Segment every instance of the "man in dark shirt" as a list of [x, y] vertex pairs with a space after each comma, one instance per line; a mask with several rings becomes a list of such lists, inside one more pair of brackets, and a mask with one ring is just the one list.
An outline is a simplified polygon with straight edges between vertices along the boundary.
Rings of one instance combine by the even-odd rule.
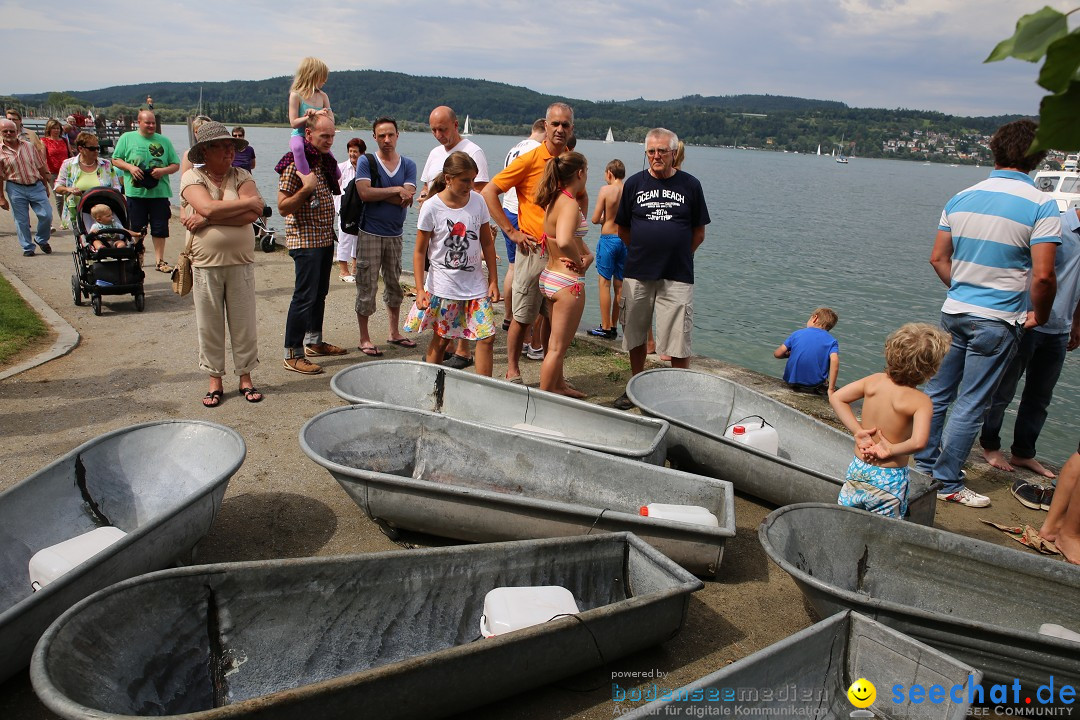
[[[647, 335], [655, 314], [657, 353], [671, 356], [672, 367], [689, 368], [693, 314], [694, 253], [704, 240], [706, 226], [710, 221], [700, 181], [673, 166], [674, 153], [678, 145], [677, 134], [663, 128], [655, 128], [648, 133], [645, 142], [649, 168], [625, 180], [616, 220], [619, 236], [628, 248], [623, 289], [624, 317], [623, 347], [629, 352], [632, 375], [642, 372], [645, 364]], [[627, 410], [631, 404], [625, 393], [614, 404]]]

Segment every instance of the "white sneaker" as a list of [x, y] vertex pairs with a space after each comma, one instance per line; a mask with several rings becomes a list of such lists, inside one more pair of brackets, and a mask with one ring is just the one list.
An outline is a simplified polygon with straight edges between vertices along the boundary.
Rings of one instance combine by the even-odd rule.
[[963, 487], [958, 491], [950, 494], [944, 493], [938, 493], [937, 498], [942, 501], [958, 503], [970, 507], [980, 508], [990, 506], [991, 502], [988, 497], [977, 493], [971, 490], [967, 487]]
[[535, 348], [530, 345], [526, 345], [524, 348], [526, 356], [531, 360], [540, 361], [544, 359], [545, 353], [543, 347]]

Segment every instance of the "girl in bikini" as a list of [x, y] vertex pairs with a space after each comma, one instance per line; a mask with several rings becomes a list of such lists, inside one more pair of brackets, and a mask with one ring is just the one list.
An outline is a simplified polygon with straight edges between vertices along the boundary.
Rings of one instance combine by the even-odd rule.
[[585, 304], [585, 295], [582, 277], [595, 258], [583, 241], [589, 227], [577, 197], [584, 197], [587, 178], [587, 160], [581, 153], [568, 152], [549, 160], [536, 191], [536, 204], [545, 208], [544, 233], [541, 242], [548, 254], [547, 265], [539, 280], [541, 291], [549, 301], [551, 332], [547, 350], [541, 368], [540, 389], [574, 397], [584, 397], [583, 393], [570, 387], [563, 377], [564, 358], [580, 322]]
[[426, 354], [426, 362], [440, 364], [451, 339], [476, 341], [475, 364], [477, 374], [492, 376], [495, 327], [492, 303], [500, 301], [497, 272], [486, 278], [481, 259], [491, 268], [496, 267], [494, 243], [490, 229], [487, 205], [482, 196], [471, 189], [478, 170], [475, 161], [465, 152], [457, 151], [450, 154], [444, 162], [443, 170], [431, 183], [427, 202], [422, 205], [417, 223], [418, 230], [413, 259], [416, 299], [402, 328], [407, 333], [418, 333], [434, 326], [434, 332]]
[[[326, 64], [317, 58], [306, 57], [301, 62], [295, 75], [290, 91], [288, 103], [289, 120], [293, 130], [290, 139], [290, 149], [298, 172], [303, 175], [308, 175], [311, 171], [304, 149], [305, 128], [309, 118], [318, 114], [327, 115], [332, 121], [334, 117], [328, 96], [322, 89], [328, 79], [329, 70]], [[338, 165], [333, 159], [333, 166]]]

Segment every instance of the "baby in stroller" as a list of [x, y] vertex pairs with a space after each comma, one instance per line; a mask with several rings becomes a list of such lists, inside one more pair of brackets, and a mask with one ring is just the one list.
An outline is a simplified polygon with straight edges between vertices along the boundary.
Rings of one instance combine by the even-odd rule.
[[126, 227], [128, 218], [125, 197], [113, 187], [99, 187], [87, 191], [80, 197], [75, 218], [76, 247], [73, 254], [75, 272], [72, 276], [72, 294], [75, 305], [82, 305], [84, 296], [90, 298], [94, 313], [100, 316], [102, 295], [134, 295], [136, 310], [143, 311], [145, 302], [143, 283], [145, 275], [141, 267], [144, 232], [135, 232]]
[[89, 212], [94, 221], [90, 228], [88, 239], [92, 250], [97, 251], [106, 247], [121, 248], [127, 247], [129, 235], [135, 242], [143, 236], [139, 232], [129, 232], [115, 216], [110, 206], [105, 204], [98, 204], [91, 207]]

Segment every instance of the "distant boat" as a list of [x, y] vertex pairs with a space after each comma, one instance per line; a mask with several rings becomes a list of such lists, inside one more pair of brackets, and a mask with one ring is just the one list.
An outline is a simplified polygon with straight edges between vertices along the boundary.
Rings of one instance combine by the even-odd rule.
[[463, 129], [462, 136], [470, 136], [471, 134], [470, 123], [470, 119], [468, 114], [465, 120]]
[[1060, 212], [1064, 212], [1067, 208], [1080, 206], [1080, 171], [1078, 167], [1080, 157], [1076, 154], [1069, 154], [1066, 158], [1060, 171], [1049, 170], [1045, 169], [1035, 174], [1034, 183], [1038, 189], [1049, 194], [1057, 204]]
[[842, 164], [846, 164], [850, 161], [844, 156], [843, 144], [844, 140], [844, 135], [842, 135], [840, 146], [840, 154], [836, 158], [835, 162]]
[[821, 147], [820, 142], [817, 147], [817, 151], [816, 155], [820, 157], [822, 153], [821, 152]]
[[613, 144], [614, 140], [613, 133], [611, 127], [608, 127], [607, 134], [605, 139], [603, 142], [606, 144]]

